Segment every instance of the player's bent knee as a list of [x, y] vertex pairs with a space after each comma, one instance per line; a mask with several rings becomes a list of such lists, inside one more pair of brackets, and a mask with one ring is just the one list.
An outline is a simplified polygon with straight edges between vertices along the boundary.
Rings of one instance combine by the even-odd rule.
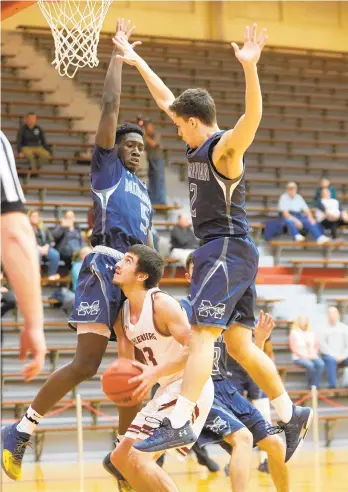
[[75, 379], [83, 381], [92, 378], [96, 374], [98, 370], [100, 365], [100, 361], [95, 361], [90, 359], [84, 361], [80, 359], [74, 360], [71, 363], [71, 369], [75, 375]]
[[255, 349], [255, 345], [252, 340], [252, 331], [247, 328], [241, 327], [232, 327], [224, 333], [224, 340], [226, 344], [227, 350], [232, 357], [237, 359], [240, 364], [242, 360], [248, 360], [251, 354]]
[[224, 438], [227, 443], [235, 449], [235, 448], [240, 447], [248, 448], [252, 449], [253, 445], [253, 437], [251, 433], [246, 427], [240, 429], [232, 434], [230, 434]]

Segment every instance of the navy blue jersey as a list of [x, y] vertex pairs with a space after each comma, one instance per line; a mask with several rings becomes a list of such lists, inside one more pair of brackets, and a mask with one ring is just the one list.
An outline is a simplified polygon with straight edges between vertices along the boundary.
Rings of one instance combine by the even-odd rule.
[[225, 343], [222, 335], [221, 334], [215, 342], [214, 347], [214, 357], [213, 364], [212, 377], [213, 381], [227, 378], [228, 373], [227, 366], [227, 355], [228, 355]]
[[148, 244], [148, 232], [152, 224], [152, 209], [146, 186], [136, 175], [128, 170], [116, 155], [114, 149], [104, 149], [96, 145], [94, 148], [91, 165], [91, 186], [94, 208], [95, 225], [94, 223], [92, 242], [93, 246], [101, 244], [111, 247], [125, 253], [130, 245], [139, 243]]
[[188, 170], [188, 175], [192, 221], [195, 235], [200, 239], [209, 240], [214, 238], [247, 234], [249, 230], [245, 208], [245, 181], [244, 172], [237, 178], [232, 180], [224, 178], [216, 169], [212, 160], [212, 154], [214, 147], [219, 141], [225, 131], [219, 131], [206, 140], [198, 149], [187, 148]]

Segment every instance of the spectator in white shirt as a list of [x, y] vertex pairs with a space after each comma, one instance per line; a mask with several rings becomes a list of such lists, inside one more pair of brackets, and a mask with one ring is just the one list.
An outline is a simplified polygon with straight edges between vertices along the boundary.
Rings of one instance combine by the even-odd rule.
[[313, 331], [312, 330], [307, 316], [300, 316], [292, 326], [289, 337], [289, 345], [294, 363], [295, 365], [299, 365], [305, 368], [307, 372], [308, 386], [310, 389], [313, 385], [319, 388], [320, 386], [321, 377], [325, 366], [324, 362], [319, 356], [319, 343]]
[[315, 221], [311, 211], [302, 196], [297, 193], [297, 186], [295, 182], [288, 182], [285, 193], [281, 195], [278, 205], [278, 209], [284, 219], [290, 234], [295, 241], [304, 241], [305, 237], [299, 231], [306, 230], [310, 232], [318, 244], [322, 244], [328, 242], [329, 238], [323, 235], [321, 226]]
[[321, 224], [324, 229], [330, 229], [332, 238], [335, 239], [337, 238], [337, 231], [338, 227], [344, 224], [348, 223], [348, 214], [346, 211], [342, 211], [338, 199], [332, 198], [330, 188], [323, 188], [321, 191], [321, 195], [319, 200], [315, 204], [316, 209], [315, 213], [317, 221]]
[[327, 328], [321, 331], [319, 335], [320, 350], [322, 354], [322, 358], [325, 362], [328, 378], [328, 384], [330, 388], [335, 388], [337, 384], [337, 366], [342, 367], [348, 366], [348, 326], [340, 322], [340, 316], [336, 307], [330, 306], [328, 309], [328, 324]]

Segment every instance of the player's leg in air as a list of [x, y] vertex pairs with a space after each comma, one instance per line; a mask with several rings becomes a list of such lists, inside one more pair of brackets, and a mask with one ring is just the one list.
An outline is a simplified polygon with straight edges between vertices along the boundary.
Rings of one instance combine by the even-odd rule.
[[245, 112], [233, 128], [227, 131], [220, 131], [217, 123], [215, 103], [210, 95], [202, 89], [188, 89], [177, 98], [126, 41], [116, 38], [115, 43], [123, 53], [121, 59], [139, 70], [159, 107], [168, 114], [178, 128], [178, 133], [187, 145], [188, 176], [192, 219], [195, 235], [205, 243], [193, 255], [196, 270], [191, 287], [192, 319], [191, 352], [185, 371], [182, 392], [172, 413], [169, 427], [163, 426], [147, 440], [136, 445], [137, 449], [150, 451], [172, 447], [179, 432], [186, 431], [188, 441], [192, 439], [192, 429], [188, 423], [195, 402], [210, 374], [213, 363], [214, 342], [223, 329], [229, 353], [240, 363], [271, 400], [283, 424], [287, 442], [286, 461], [290, 458], [306, 434], [312, 418], [311, 409], [293, 406], [273, 363], [252, 341], [251, 334], [254, 326], [253, 303], [255, 295], [254, 284], [258, 267], [258, 250], [248, 235], [249, 230], [245, 207], [245, 153], [253, 141], [262, 117], [262, 97], [257, 70], [257, 63], [267, 39], [267, 34], [264, 28], [257, 38], [257, 26], [245, 28], [244, 45], [242, 49], [232, 42], [236, 57], [243, 67], [246, 83]]
[[[139, 164], [140, 155], [144, 150], [143, 131], [136, 125], [125, 125], [117, 131], [117, 122], [120, 102], [122, 63], [118, 58], [115, 50], [106, 76], [102, 104], [102, 111], [96, 136], [96, 142], [91, 163], [91, 188], [94, 205], [95, 221], [93, 232], [93, 251], [85, 259], [79, 276], [75, 299], [75, 306], [70, 322], [77, 331], [77, 346], [75, 355], [73, 360], [53, 373], [45, 383], [20, 421], [2, 429], [2, 439], [3, 455], [2, 466], [6, 474], [13, 480], [19, 480], [21, 476], [21, 466], [26, 446], [41, 419], [56, 403], [81, 382], [94, 376], [98, 369], [110, 338], [113, 334], [113, 325], [124, 298], [120, 289], [111, 283], [116, 265], [131, 244], [136, 242], [147, 243], [149, 235], [151, 206], [145, 186], [134, 174]], [[132, 32], [122, 19], [118, 19], [117, 36], [126, 39]], [[119, 211], [124, 209], [124, 219]], [[131, 228], [130, 223], [137, 225]], [[129, 192], [136, 189], [137, 193]]]
[[[245, 398], [241, 396], [228, 379], [218, 382], [214, 380], [215, 395], [214, 402], [202, 432], [198, 440], [198, 445], [204, 447], [211, 443], [219, 444], [232, 455], [229, 465], [225, 467], [226, 474], [230, 476], [233, 492], [247, 492], [251, 467], [253, 445], [257, 445], [261, 449], [267, 452], [271, 477], [278, 492], [290, 492], [289, 474], [284, 460], [285, 454], [285, 447], [279, 436], [268, 434], [272, 431], [269, 424], [265, 421], [259, 411]], [[275, 433], [279, 429], [275, 428]]]

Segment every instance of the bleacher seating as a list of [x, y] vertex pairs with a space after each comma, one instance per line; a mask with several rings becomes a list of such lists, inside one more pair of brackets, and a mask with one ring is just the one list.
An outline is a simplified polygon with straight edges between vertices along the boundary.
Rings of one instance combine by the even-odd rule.
[[[346, 273], [348, 243], [341, 230], [341, 241], [321, 245], [308, 241], [301, 244], [281, 239], [266, 245], [262, 240], [261, 235], [266, 219], [277, 214], [276, 203], [288, 180], [298, 181], [301, 193], [310, 205], [320, 177], [330, 177], [343, 204], [348, 207], [347, 176], [348, 144], [347, 136], [348, 74], [346, 62], [342, 58], [308, 52], [279, 52], [268, 48], [259, 67], [264, 97], [264, 116], [254, 143], [247, 153], [247, 203], [252, 233], [265, 253], [273, 256], [275, 266], [287, 266], [297, 281], [308, 266]], [[88, 182], [89, 166], [77, 166], [75, 152], [90, 149], [90, 136], [94, 132], [75, 129], [74, 123], [83, 117], [61, 114], [67, 104], [45, 101], [51, 90], [36, 89], [35, 84], [39, 79], [25, 74], [24, 66], [14, 66], [13, 57], [2, 58], [2, 127], [14, 145], [18, 127], [27, 111], [35, 110], [49, 142], [53, 147], [53, 158], [34, 180], [25, 160], [18, 159], [19, 172], [30, 208], [40, 208], [45, 225], [52, 227], [59, 223], [63, 210], [72, 208], [76, 211], [78, 223], [84, 230], [87, 226], [87, 212], [91, 205]], [[144, 45], [138, 49], [176, 94], [188, 87], [202, 85], [210, 90], [216, 101], [221, 129], [229, 128], [242, 113], [244, 105], [244, 81], [242, 72], [234, 60], [230, 48], [221, 47], [217, 52], [214, 43], [183, 41], [143, 37]], [[7, 416], [18, 417], [49, 373], [72, 358], [76, 336], [67, 328], [66, 316], [56, 305], [55, 299], [44, 299], [45, 311], [45, 331], [48, 343], [48, 352], [45, 370], [42, 376], [23, 388], [16, 363], [18, 335], [22, 322], [18, 315], [13, 322], [10, 314], [3, 323], [4, 345], [2, 352], [4, 363], [4, 391], [3, 406]], [[139, 114], [150, 116], [161, 132], [168, 169], [184, 179], [187, 164], [184, 160], [185, 145], [178, 139], [174, 125], [156, 106], [137, 71], [125, 65], [120, 119], [133, 120]], [[287, 339], [292, 320], [276, 319], [274, 347], [278, 368], [294, 398], [305, 395], [305, 371], [291, 362]], [[99, 102], [106, 70], [110, 57], [110, 42], [102, 35], [98, 51], [100, 60], [99, 69], [80, 69], [75, 80], [77, 87], [85, 91], [93, 102]], [[317, 274], [311, 281], [319, 301], [331, 287], [330, 303], [337, 304], [343, 316], [348, 306], [348, 298], [337, 294], [336, 288], [347, 289], [348, 277], [330, 278]], [[111, 405], [101, 394], [99, 379], [102, 369], [116, 356], [113, 344], [106, 354], [98, 374], [79, 388], [84, 400], [98, 407]], [[46, 29], [23, 28], [23, 35], [51, 59], [53, 46], [50, 32]], [[181, 208], [173, 201], [166, 206], [155, 206], [155, 223], [165, 235], [175, 223], [172, 215]], [[166, 261], [170, 268], [160, 285], [166, 289], [179, 289], [182, 295], [186, 293], [187, 285], [181, 270], [175, 268], [175, 258]], [[44, 433], [75, 429], [67, 417], [67, 425], [45, 425], [37, 435], [35, 443], [36, 457], [41, 455]], [[327, 408], [322, 404], [320, 418], [325, 424], [327, 444], [331, 441], [332, 424], [343, 414], [327, 413]], [[42, 278], [43, 294], [48, 297], [57, 286], [70, 286], [72, 280], [68, 275], [54, 281]], [[117, 429], [117, 423], [95, 418], [84, 422], [87, 429]], [[258, 298], [258, 306], [270, 311], [282, 298]], [[338, 401], [347, 401], [348, 390], [340, 389], [323, 393]], [[73, 403], [73, 394], [62, 401], [60, 405]]]

